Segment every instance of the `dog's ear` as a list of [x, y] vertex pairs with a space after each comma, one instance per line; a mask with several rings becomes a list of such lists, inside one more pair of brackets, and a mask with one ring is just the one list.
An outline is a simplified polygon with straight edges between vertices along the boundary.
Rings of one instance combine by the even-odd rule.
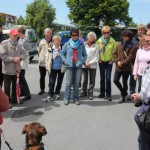
[[42, 135], [43, 136], [47, 134], [47, 132], [44, 126], [41, 126], [39, 129], [39, 131]]
[[22, 134], [23, 134], [27, 133], [28, 129], [28, 125], [24, 125], [23, 129], [22, 130]]

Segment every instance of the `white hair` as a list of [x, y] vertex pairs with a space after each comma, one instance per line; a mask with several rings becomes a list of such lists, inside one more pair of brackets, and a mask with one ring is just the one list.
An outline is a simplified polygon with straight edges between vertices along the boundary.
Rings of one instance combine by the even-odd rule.
[[97, 38], [95, 32], [89, 32], [87, 36], [88, 38], [91, 34], [92, 36], [96, 41], [96, 39]]
[[45, 28], [44, 30], [44, 34], [49, 31], [52, 33], [52, 29], [50, 28]]

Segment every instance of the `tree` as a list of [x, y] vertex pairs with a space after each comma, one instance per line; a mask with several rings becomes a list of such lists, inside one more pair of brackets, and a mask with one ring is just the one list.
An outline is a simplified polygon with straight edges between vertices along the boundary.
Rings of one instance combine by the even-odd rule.
[[27, 24], [34, 28], [37, 32], [39, 38], [41, 38], [43, 36], [43, 32], [44, 28], [49, 27], [51, 27], [52, 23], [52, 22], [55, 18], [55, 10], [51, 4], [50, 4], [49, 0], [34, 0], [34, 2], [29, 4], [28, 6], [27, 4], [26, 16], [26, 20]]
[[4, 25], [6, 23], [5, 19], [1, 16], [0, 17], [0, 24]]
[[26, 21], [22, 16], [18, 16], [20, 17], [17, 19], [17, 24], [22, 25], [26, 25]]
[[114, 26], [117, 23], [128, 25], [130, 21], [131, 23], [132, 18], [130, 18], [128, 12], [129, 6], [129, 2], [126, 0], [66, 0], [66, 3], [70, 10], [70, 14], [68, 16], [72, 22], [80, 26], [82, 25], [85, 26], [99, 26], [101, 22], [102, 23], [106, 25]]

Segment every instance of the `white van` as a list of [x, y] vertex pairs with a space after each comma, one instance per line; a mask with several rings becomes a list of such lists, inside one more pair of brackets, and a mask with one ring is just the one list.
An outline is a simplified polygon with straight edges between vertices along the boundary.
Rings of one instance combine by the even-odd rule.
[[[29, 57], [30, 61], [34, 58], [34, 56], [38, 54], [37, 47], [38, 47], [38, 43], [37, 40], [38, 42], [36, 31], [31, 28], [32, 27], [25, 26], [26, 28], [26, 30], [25, 34], [28, 39], [29, 39], [30, 43], [29, 53]], [[11, 29], [7, 29], [9, 30], [3, 30], [3, 38], [4, 40], [9, 38], [8, 33], [9, 33]], [[17, 26], [13, 27], [13, 28], [17, 28], [20, 26], [15, 27]]]

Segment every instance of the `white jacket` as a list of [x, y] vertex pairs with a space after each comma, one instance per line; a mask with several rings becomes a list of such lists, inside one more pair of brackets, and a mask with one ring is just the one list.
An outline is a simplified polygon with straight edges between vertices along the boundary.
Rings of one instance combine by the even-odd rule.
[[[95, 69], [97, 68], [97, 66], [99, 59], [99, 54], [98, 45], [95, 43], [93, 44], [89, 47], [87, 43], [85, 43], [85, 47], [87, 55], [86, 63], [90, 63], [90, 68]], [[85, 66], [82, 67], [85, 68]]]

